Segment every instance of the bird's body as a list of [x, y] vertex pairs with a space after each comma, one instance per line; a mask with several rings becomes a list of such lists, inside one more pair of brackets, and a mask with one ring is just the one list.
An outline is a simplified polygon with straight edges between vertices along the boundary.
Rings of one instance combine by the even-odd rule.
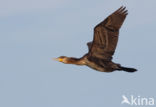
[[103, 72], [111, 72], [117, 70], [121, 70], [129, 72], [133, 72], [137, 70], [133, 68], [131, 68], [123, 67], [119, 64], [112, 62], [112, 57], [115, 51], [117, 45], [119, 34], [119, 30], [123, 23], [128, 13], [127, 14], [127, 10], [125, 10], [125, 7], [121, 7], [109, 16], [103, 21], [97, 25], [94, 29], [94, 37], [92, 42], [89, 42], [87, 43], [89, 52], [80, 58], [77, 58], [62, 56], [56, 59], [59, 61], [68, 64], [85, 65], [96, 70]]
[[64, 58], [64, 61], [60, 61], [65, 63], [68, 64], [83, 65], [85, 65], [95, 70], [103, 72], [113, 72], [115, 70], [122, 70], [121, 66], [119, 65], [121, 64], [114, 63], [114, 62], [101, 59], [97, 58], [90, 58], [89, 59], [88, 54], [84, 55], [84, 56], [80, 58], [66, 57], [62, 56], [61, 58]]
[[[113, 71], [113, 67], [114, 63], [111, 62], [113, 61], [106, 61], [101, 59], [95, 58], [92, 59], [86, 58], [85, 62], [86, 60], [86, 64], [87, 66], [92, 68], [98, 71], [105, 72], [112, 72]], [[94, 62], [96, 59], [96, 63]], [[94, 61], [93, 62], [93, 60], [94, 60]]]

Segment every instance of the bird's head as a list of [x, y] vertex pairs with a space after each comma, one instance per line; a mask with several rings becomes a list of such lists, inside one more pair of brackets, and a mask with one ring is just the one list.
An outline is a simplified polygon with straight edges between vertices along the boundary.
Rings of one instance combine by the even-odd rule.
[[57, 58], [54, 58], [54, 60], [64, 63], [68, 63], [68, 60], [69, 58], [65, 56], [61, 56]]

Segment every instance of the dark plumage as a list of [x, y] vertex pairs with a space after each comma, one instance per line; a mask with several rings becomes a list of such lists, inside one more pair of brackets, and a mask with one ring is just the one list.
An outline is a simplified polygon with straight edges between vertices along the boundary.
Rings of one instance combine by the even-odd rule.
[[119, 64], [112, 62], [112, 57], [115, 51], [117, 45], [119, 34], [119, 30], [123, 23], [127, 15], [128, 15], [127, 10], [125, 10], [125, 7], [121, 7], [109, 16], [103, 21], [97, 25], [94, 29], [94, 37], [92, 42], [88, 42], [87, 44], [88, 46], [89, 52], [82, 57], [80, 58], [75, 58], [63, 56], [55, 59], [57, 60], [64, 63], [68, 64], [85, 65], [99, 71], [106, 72], [111, 72], [117, 70], [121, 71], [122, 70], [128, 72], [133, 72], [137, 71], [136, 69], [132, 68], [123, 67]]

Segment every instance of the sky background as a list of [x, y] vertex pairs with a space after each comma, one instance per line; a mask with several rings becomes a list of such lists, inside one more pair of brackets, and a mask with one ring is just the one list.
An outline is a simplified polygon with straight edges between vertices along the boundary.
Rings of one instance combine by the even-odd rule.
[[[156, 0], [95, 0], [97, 1], [83, 0], [1, 0], [0, 3], [0, 107], [121, 107], [126, 107], [127, 105], [121, 105], [122, 95], [126, 95], [128, 97], [131, 95], [145, 97], [156, 97], [155, 77], [156, 73], [155, 67], [156, 65], [155, 61], [156, 49], [155, 50], [156, 42], [156, 20]], [[133, 73], [121, 72], [106, 73], [93, 70], [85, 66], [66, 65], [52, 60], [52, 58], [64, 55], [69, 56], [82, 57], [88, 50], [86, 44], [87, 42], [92, 41], [93, 35], [93, 27], [96, 25], [122, 5], [126, 6], [129, 11], [129, 14], [124, 23], [120, 31], [120, 36], [114, 59], [112, 60], [125, 66], [137, 68], [138, 72]]]

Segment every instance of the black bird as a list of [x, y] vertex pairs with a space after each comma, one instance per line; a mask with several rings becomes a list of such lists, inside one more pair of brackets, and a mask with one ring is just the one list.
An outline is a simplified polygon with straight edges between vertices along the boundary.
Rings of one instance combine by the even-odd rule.
[[125, 19], [128, 14], [128, 12], [124, 6], [121, 7], [109, 16], [103, 21], [97, 25], [94, 29], [94, 36], [93, 41], [87, 43], [88, 47], [89, 50], [87, 54], [80, 58], [75, 58], [71, 57], [61, 56], [55, 59], [55, 60], [68, 64], [85, 65], [96, 70], [103, 72], [112, 72], [116, 70], [129, 72], [133, 72], [138, 71], [134, 68], [132, 68], [124, 67], [119, 64], [112, 62], [112, 57], [115, 51], [117, 45], [119, 34], [119, 30], [123, 23]]

